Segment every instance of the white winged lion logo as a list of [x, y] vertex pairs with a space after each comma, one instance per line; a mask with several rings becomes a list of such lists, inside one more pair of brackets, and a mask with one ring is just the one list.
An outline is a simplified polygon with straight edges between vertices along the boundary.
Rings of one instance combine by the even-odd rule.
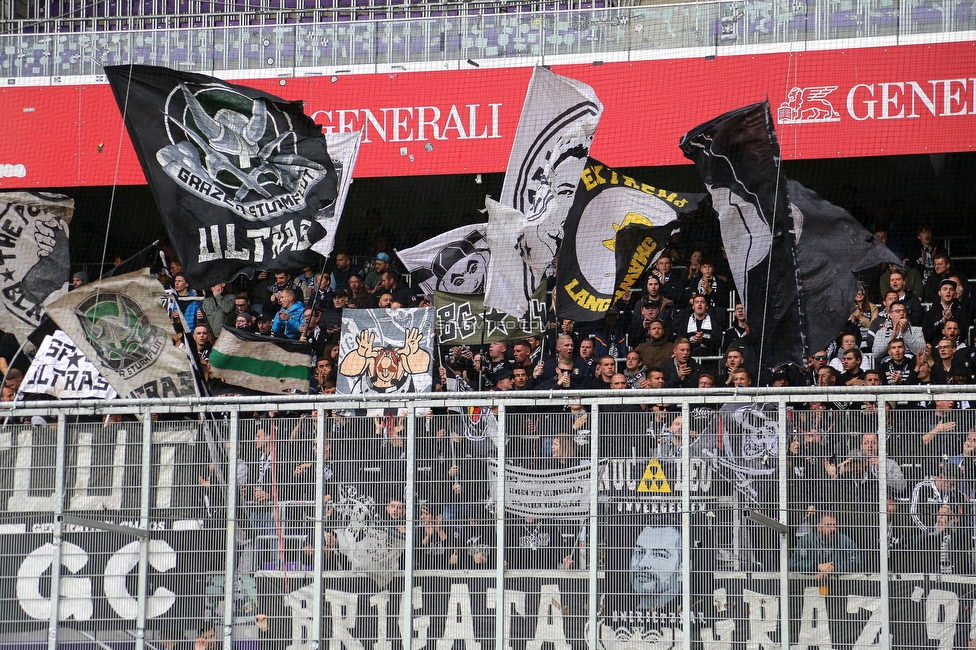
[[808, 88], [793, 87], [789, 92], [786, 100], [778, 107], [777, 114], [778, 119], [781, 124], [791, 124], [833, 122], [840, 121], [840, 116], [827, 97], [836, 90], [839, 86], [817, 86]]

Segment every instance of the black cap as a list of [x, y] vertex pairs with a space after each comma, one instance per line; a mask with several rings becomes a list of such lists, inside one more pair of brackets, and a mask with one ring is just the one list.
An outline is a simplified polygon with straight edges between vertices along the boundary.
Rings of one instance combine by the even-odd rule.
[[501, 380], [514, 377], [513, 371], [505, 366], [494, 373], [494, 382], [496, 383]]
[[269, 312], [262, 312], [257, 318], [258, 321], [265, 320], [270, 321], [275, 319], [275, 315]]
[[964, 362], [956, 361], [952, 363], [948, 374], [951, 376], [962, 376], [969, 377], [970, 371], [966, 364]]
[[949, 285], [953, 287], [954, 289], [957, 288], [957, 283], [953, 280], [948, 278], [944, 278], [940, 283], [940, 288], [943, 286]]
[[345, 290], [342, 289], [335, 291], [333, 295], [333, 298], [344, 297], [348, 297], [348, 292]]

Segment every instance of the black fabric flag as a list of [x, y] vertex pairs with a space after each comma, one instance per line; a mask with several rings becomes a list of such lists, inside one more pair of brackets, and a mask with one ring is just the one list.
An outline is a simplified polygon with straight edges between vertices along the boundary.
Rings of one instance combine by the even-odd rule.
[[109, 66], [105, 70], [169, 236], [178, 253], [190, 285], [204, 288], [254, 270], [300, 267], [317, 259], [311, 245], [325, 234], [314, 218], [317, 212], [333, 203], [337, 195], [337, 176], [319, 125], [304, 114], [302, 102], [288, 102], [260, 91], [202, 75], [149, 66]]
[[766, 368], [789, 362], [803, 369], [806, 365], [805, 321], [803, 312], [802, 286], [799, 278], [792, 218], [788, 203], [786, 183], [780, 166], [780, 154], [768, 102], [763, 102], [729, 112], [694, 128], [682, 137], [680, 145], [686, 157], [692, 160], [712, 196], [713, 206], [719, 217], [723, 241], [737, 289], [742, 299], [748, 320], [761, 342], [760, 363]]
[[558, 277], [556, 307], [558, 317], [586, 322], [601, 319], [611, 305], [636, 283], [647, 267], [655, 261], [678, 229], [677, 217], [696, 209], [703, 195], [688, 195], [657, 188], [612, 169], [591, 158], [584, 170], [564, 226], [564, 237], [558, 253]]
[[796, 252], [804, 293], [808, 347], [813, 351], [825, 348], [849, 318], [859, 284], [855, 273], [884, 262], [902, 265], [901, 260], [862, 226], [845, 210], [826, 201], [813, 191], [791, 179], [787, 182], [796, 238]]

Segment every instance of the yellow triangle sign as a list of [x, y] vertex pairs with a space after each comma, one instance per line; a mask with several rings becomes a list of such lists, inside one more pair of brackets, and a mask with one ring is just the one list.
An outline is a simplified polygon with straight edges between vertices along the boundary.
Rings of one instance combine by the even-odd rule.
[[643, 474], [641, 481], [636, 492], [653, 493], [672, 493], [671, 489], [660, 462], [656, 459], [651, 459], [648, 463]]

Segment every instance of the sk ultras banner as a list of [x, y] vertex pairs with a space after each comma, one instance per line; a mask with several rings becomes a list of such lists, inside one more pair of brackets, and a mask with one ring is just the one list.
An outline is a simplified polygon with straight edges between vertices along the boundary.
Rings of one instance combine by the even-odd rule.
[[116, 390], [99, 374], [98, 368], [85, 357], [63, 331], [59, 330], [52, 335], [46, 336], [37, 351], [20, 387], [20, 394], [45, 394], [61, 399], [97, 399], [104, 400], [117, 398]]
[[518, 318], [485, 306], [482, 295], [456, 295], [437, 291], [433, 293], [439, 335], [438, 342], [447, 345], [469, 345], [522, 339], [527, 337], [542, 335], [549, 320], [549, 312], [544, 285], [534, 293], [524, 317]]
[[603, 108], [593, 89], [584, 83], [558, 75], [544, 68], [538, 67], [533, 70], [507, 169], [500, 201], [486, 200], [489, 218], [486, 234], [494, 256], [487, 277], [485, 301], [489, 305], [509, 314], [522, 314], [554, 259], [565, 219], [569, 211]]
[[432, 387], [432, 364], [434, 349], [434, 313], [432, 308], [390, 309], [344, 310], [340, 336], [337, 393], [350, 395], [428, 392]]
[[680, 215], [695, 210], [702, 195], [679, 194], [641, 182], [608, 167], [591, 158], [583, 171], [573, 204], [564, 224], [564, 237], [558, 253], [559, 282], [556, 287], [556, 308], [558, 317], [587, 322], [601, 319], [611, 305], [633, 287], [648, 266], [652, 264], [668, 245], [671, 237], [680, 227], [677, 220]]
[[287, 102], [269, 94], [202, 75], [149, 66], [109, 66], [105, 70], [169, 236], [178, 253], [191, 286], [210, 286], [252, 269], [299, 268], [313, 260], [312, 245], [325, 234], [315, 215], [336, 201], [338, 180], [321, 128], [304, 114], [302, 102]]
[[42, 304], [53, 294], [66, 291], [70, 277], [69, 226], [74, 210], [74, 200], [62, 195], [38, 192], [10, 192], [0, 194], [0, 287], [3, 297], [0, 313], [0, 329], [15, 334], [20, 342], [24, 342], [39, 324], [45, 313]]
[[172, 322], [161, 302], [164, 290], [157, 280], [144, 270], [86, 285], [47, 305], [48, 314], [97, 368], [121, 396], [136, 398], [158, 398], [196, 395], [187, 353], [172, 344]]

